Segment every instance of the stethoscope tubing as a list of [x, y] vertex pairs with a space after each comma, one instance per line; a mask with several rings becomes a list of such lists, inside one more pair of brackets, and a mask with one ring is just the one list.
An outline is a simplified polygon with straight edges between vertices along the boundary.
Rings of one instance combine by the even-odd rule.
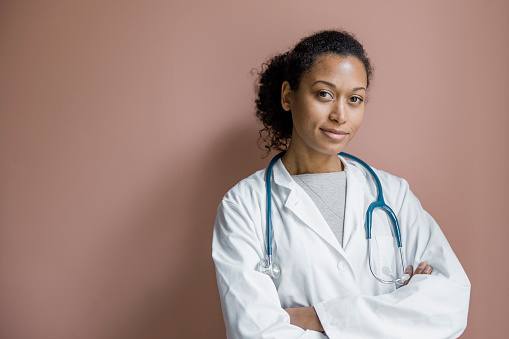
[[[394, 236], [396, 239], [400, 254], [402, 268], [404, 271], [404, 263], [403, 259], [401, 233], [398, 220], [394, 212], [384, 201], [382, 186], [378, 177], [371, 167], [362, 160], [350, 154], [342, 152], [337, 155], [353, 160], [363, 166], [371, 175], [377, 187], [377, 197], [375, 201], [370, 204], [366, 212], [366, 238], [368, 241], [368, 246], [369, 266], [372, 274], [377, 280], [385, 284], [397, 283], [398, 279], [392, 277], [394, 281], [384, 280], [376, 275], [373, 269], [371, 259], [371, 242], [372, 216], [375, 209], [380, 208], [387, 214], [393, 226]], [[285, 153], [284, 151], [276, 155], [270, 162], [266, 170], [265, 178], [266, 182], [267, 212], [266, 218], [267, 240], [267, 265], [270, 267], [272, 263], [272, 241], [273, 233], [271, 214], [272, 214], [271, 207], [272, 203], [271, 180], [272, 169], [275, 164]]]
[[376, 184], [377, 190], [377, 198], [375, 202], [371, 203], [367, 210], [366, 215], [366, 238], [371, 240], [372, 221], [372, 217], [373, 211], [377, 208], [382, 209], [389, 217], [393, 225], [394, 233], [395, 239], [396, 237], [398, 247], [401, 248], [402, 246], [401, 234], [398, 220], [395, 214], [391, 208], [386, 204], [384, 200], [382, 187], [380, 181], [378, 177], [370, 166], [362, 160], [350, 154], [342, 152], [338, 155], [354, 160], [360, 164], [370, 173]]
[[266, 223], [267, 229], [267, 247], [268, 263], [271, 264], [272, 254], [272, 231], [271, 208], [271, 182], [270, 178], [274, 164], [283, 156], [285, 152], [281, 152], [274, 157], [269, 164], [266, 170], [266, 185], [267, 207]]

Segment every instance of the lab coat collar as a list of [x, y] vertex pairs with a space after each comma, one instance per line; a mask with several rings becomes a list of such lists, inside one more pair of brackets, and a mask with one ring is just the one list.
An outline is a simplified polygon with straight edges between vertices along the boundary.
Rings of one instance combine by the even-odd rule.
[[[345, 210], [345, 218], [343, 234], [343, 248], [339, 243], [330, 228], [314, 203], [304, 190], [293, 179], [280, 159], [276, 163], [273, 168], [273, 179], [275, 184], [287, 189], [285, 190], [279, 190], [278, 194], [287, 194], [286, 197], [281, 197], [285, 207], [291, 211], [309, 227], [312, 229], [347, 259], [348, 249], [350, 244], [354, 245], [356, 239], [363, 236], [364, 228], [364, 214], [369, 204], [373, 199], [365, 193], [366, 178], [362, 170], [352, 163], [347, 162], [344, 158], [340, 156], [342, 162], [347, 176], [347, 196]], [[309, 208], [302, 208], [299, 203], [303, 203]]]
[[[291, 189], [293, 188], [295, 183], [289, 172], [287, 170], [282, 162], [281, 158], [274, 164], [273, 171], [273, 179], [276, 184]], [[359, 183], [363, 184], [367, 181], [361, 170], [354, 165], [346, 161], [345, 157], [339, 156], [342, 163], [347, 174], [351, 171], [355, 179], [359, 181]]]

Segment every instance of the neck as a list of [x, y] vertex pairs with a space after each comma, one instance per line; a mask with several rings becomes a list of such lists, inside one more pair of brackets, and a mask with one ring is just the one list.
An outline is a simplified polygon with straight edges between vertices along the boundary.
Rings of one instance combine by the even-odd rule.
[[282, 161], [285, 167], [291, 175], [307, 174], [312, 173], [323, 173], [344, 171], [343, 165], [339, 157], [335, 154], [330, 155], [316, 152], [301, 152], [297, 153], [291, 146], [291, 143], [282, 159]]

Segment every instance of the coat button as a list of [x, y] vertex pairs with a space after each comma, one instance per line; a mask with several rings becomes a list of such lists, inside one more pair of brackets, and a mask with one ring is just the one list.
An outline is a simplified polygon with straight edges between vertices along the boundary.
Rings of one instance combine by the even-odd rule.
[[339, 261], [337, 265], [337, 267], [340, 271], [344, 272], [347, 268], [346, 263], [343, 261]]

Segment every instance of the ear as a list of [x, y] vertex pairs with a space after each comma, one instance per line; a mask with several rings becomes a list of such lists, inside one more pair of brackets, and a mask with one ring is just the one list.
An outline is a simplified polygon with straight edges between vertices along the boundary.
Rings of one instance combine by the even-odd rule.
[[291, 93], [292, 93], [289, 82], [288, 81], [284, 81], [282, 85], [281, 92], [281, 102], [282, 108], [286, 111], [290, 111], [291, 109]]

